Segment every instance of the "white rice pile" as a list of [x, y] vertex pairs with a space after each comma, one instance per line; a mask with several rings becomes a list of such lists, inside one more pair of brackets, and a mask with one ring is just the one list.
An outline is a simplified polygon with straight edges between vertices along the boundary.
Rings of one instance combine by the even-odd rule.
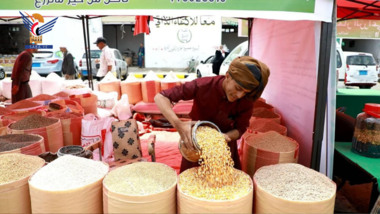
[[255, 182], [265, 191], [277, 197], [292, 201], [320, 201], [329, 199], [336, 193], [336, 186], [329, 178], [322, 174], [309, 168], [303, 166], [299, 164], [289, 163], [279, 164], [261, 167], [254, 175]]
[[57, 159], [41, 169], [31, 177], [30, 184], [37, 188], [44, 190], [53, 191], [61, 191], [74, 189], [82, 187], [93, 183], [105, 176], [108, 172], [108, 166], [101, 162], [83, 158], [70, 155], [66, 155]]

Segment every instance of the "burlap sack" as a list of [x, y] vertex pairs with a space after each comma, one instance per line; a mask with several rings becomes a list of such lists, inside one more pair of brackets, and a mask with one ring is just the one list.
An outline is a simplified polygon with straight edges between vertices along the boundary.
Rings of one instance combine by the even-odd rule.
[[70, 100], [76, 101], [78, 103], [82, 106], [84, 110], [84, 114], [93, 113], [93, 114], [97, 114], [97, 100], [98, 100], [96, 95], [89, 93], [85, 94], [75, 95], [71, 95], [69, 96]]
[[136, 120], [134, 119], [127, 120], [117, 121], [112, 122], [111, 129], [112, 133], [112, 137], [114, 156], [115, 160], [128, 159], [136, 159], [142, 157], [141, 146], [139, 136], [139, 132]]

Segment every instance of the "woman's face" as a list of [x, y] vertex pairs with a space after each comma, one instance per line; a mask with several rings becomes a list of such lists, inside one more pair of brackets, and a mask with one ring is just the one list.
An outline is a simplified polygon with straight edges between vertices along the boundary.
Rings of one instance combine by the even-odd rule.
[[250, 92], [250, 91], [243, 88], [234, 80], [232, 78], [227, 72], [226, 74], [226, 83], [224, 89], [225, 92], [228, 100], [230, 102], [234, 102], [239, 99], [243, 98], [246, 94]]

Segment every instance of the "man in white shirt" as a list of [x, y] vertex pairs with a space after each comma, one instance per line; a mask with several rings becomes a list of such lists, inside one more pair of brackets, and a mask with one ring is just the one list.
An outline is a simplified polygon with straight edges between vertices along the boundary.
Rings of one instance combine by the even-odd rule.
[[98, 81], [102, 80], [107, 73], [109, 72], [113, 72], [115, 76], [115, 60], [113, 52], [109, 47], [107, 44], [106, 39], [103, 37], [99, 37], [94, 44], [96, 44], [99, 49], [102, 50], [102, 51], [99, 62], [100, 62], [100, 66], [97, 72], [97, 77]]

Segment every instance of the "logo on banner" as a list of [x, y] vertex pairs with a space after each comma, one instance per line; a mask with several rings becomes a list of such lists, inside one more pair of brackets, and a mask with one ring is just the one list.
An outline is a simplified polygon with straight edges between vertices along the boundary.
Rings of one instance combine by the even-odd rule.
[[39, 45], [37, 44], [42, 44], [43, 40], [42, 39], [42, 35], [52, 30], [58, 18], [59, 17], [57, 17], [50, 21], [46, 23], [44, 23], [44, 19], [42, 15], [35, 13], [31, 15], [25, 12], [26, 15], [20, 12], [21, 15], [23, 20], [24, 26], [28, 29], [30, 36], [30, 44], [32, 45], [27, 45], [26, 48], [29, 49], [47, 49], [52, 48], [52, 45]]

